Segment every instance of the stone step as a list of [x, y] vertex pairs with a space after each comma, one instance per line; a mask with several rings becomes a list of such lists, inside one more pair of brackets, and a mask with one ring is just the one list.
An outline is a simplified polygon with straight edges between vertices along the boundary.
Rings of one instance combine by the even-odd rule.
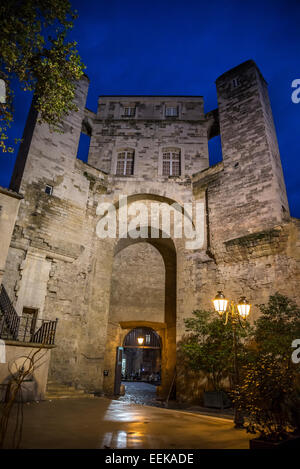
[[58, 391], [74, 391], [80, 393], [84, 393], [84, 390], [80, 389], [76, 389], [76, 388], [70, 386], [56, 385], [48, 385], [47, 388], [47, 392]]
[[70, 389], [47, 389], [47, 394], [58, 394], [56, 395], [63, 394], [67, 394], [78, 395], [85, 394], [85, 391], [83, 390], [78, 390], [78, 391]]
[[89, 394], [87, 393], [82, 389], [76, 389], [75, 387], [53, 382], [54, 381], [48, 381], [46, 395], [45, 393], [45, 398], [48, 399], [52, 399], [75, 398], [73, 399], [82, 398], [93, 398], [94, 396], [93, 394]]
[[46, 398], [51, 397], [57, 397], [55, 398], [64, 397], [75, 397], [73, 398], [80, 397], [86, 397], [93, 396], [93, 394], [84, 393], [66, 392], [46, 392]]

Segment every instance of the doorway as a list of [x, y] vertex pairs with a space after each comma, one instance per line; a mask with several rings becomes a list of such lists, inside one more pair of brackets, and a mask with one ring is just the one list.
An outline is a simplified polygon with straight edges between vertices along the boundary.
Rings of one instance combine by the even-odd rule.
[[120, 382], [125, 390], [125, 394], [120, 396], [119, 400], [138, 404], [157, 405], [157, 387], [161, 385], [161, 340], [158, 334], [152, 329], [148, 327], [133, 328], [125, 337], [123, 343], [123, 347], [119, 347], [119, 354], [121, 348], [122, 356], [118, 358], [120, 366], [118, 371], [121, 375], [121, 379], [116, 375], [116, 382]]

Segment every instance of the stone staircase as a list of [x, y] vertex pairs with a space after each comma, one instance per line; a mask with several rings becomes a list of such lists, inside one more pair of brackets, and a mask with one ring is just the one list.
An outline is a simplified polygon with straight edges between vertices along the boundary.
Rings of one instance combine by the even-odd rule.
[[93, 394], [86, 393], [85, 391], [80, 389], [76, 389], [75, 387], [61, 384], [52, 381], [48, 381], [45, 397], [46, 400], [59, 399], [65, 399], [94, 398]]

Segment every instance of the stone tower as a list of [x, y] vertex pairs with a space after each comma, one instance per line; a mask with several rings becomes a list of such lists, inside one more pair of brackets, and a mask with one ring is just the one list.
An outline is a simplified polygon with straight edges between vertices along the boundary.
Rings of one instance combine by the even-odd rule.
[[223, 203], [221, 211], [216, 210], [215, 217], [221, 216], [221, 212], [226, 218], [226, 225], [222, 234], [222, 238], [232, 237], [233, 233], [240, 234], [267, 228], [281, 222], [288, 217], [289, 211], [278, 146], [266, 83], [255, 63], [251, 59], [220, 76], [216, 81], [220, 130], [224, 167], [224, 173], [221, 191]]

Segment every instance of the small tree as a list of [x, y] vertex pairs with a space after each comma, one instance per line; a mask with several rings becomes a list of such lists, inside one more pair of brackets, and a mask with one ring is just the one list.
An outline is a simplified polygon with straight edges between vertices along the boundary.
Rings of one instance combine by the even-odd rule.
[[[194, 317], [185, 320], [185, 327], [188, 334], [184, 339], [180, 346], [181, 350], [188, 359], [188, 362], [191, 368], [196, 371], [201, 371], [207, 374], [212, 383], [215, 390], [222, 390], [222, 380], [232, 376], [233, 368], [233, 334], [232, 325], [230, 321], [225, 326], [222, 319], [214, 312], [201, 310], [197, 310], [192, 313]], [[238, 340], [238, 350], [239, 360], [243, 363], [246, 357], [246, 349], [241, 340]], [[237, 335], [239, 339], [244, 338], [249, 334], [249, 325], [245, 330], [238, 327]]]
[[290, 366], [290, 361], [286, 359], [274, 361], [274, 358], [270, 355], [258, 356], [256, 361], [248, 363], [243, 369], [243, 381], [237, 389], [231, 392], [232, 399], [237, 406], [248, 418], [247, 432], [252, 433], [259, 433], [259, 437], [264, 440], [279, 441], [287, 436], [288, 432], [295, 430], [295, 423], [293, 419], [292, 408], [293, 404], [297, 399], [296, 390], [295, 369]]
[[294, 339], [300, 338], [300, 309], [291, 299], [277, 292], [269, 297], [268, 305], [262, 304], [259, 306], [262, 314], [255, 323], [254, 336], [259, 354], [271, 354], [273, 357], [290, 359], [292, 353], [291, 344]]
[[277, 441], [286, 437], [288, 432], [296, 428], [299, 424], [297, 415], [297, 408], [299, 408], [299, 367], [293, 364], [291, 358], [292, 350], [291, 346], [293, 340], [300, 337], [300, 311], [297, 305], [287, 297], [278, 293], [271, 295], [267, 304], [260, 305], [261, 315], [255, 323], [253, 334], [255, 345], [254, 353], [251, 361], [243, 367], [241, 375], [242, 379], [239, 387], [233, 392], [231, 397], [240, 410], [248, 416], [249, 424], [247, 431], [251, 433], [259, 433], [261, 439]]

